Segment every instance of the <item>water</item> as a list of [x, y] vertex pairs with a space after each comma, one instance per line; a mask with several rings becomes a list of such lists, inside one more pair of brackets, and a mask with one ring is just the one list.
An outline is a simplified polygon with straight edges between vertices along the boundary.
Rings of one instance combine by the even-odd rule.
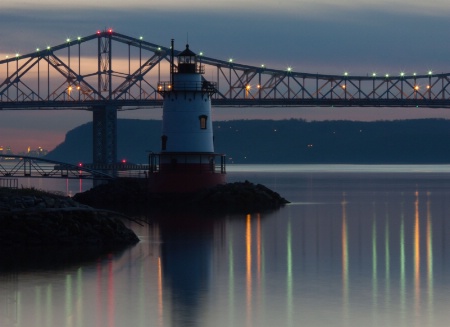
[[[129, 223], [142, 240], [137, 245], [120, 252], [95, 257], [79, 258], [74, 262], [64, 260], [63, 264], [37, 264], [18, 270], [3, 270], [0, 274], [0, 326], [68, 327], [72, 326], [115, 327], [138, 326], [369, 326], [447, 326], [450, 300], [450, 221], [446, 221], [450, 211], [450, 166], [364, 166], [295, 165], [289, 166], [228, 166], [230, 181], [247, 179], [253, 182], [260, 182], [277, 191], [291, 201], [290, 205], [271, 213], [201, 218], [184, 213], [176, 217], [146, 216], [154, 221], [145, 227]], [[41, 181], [41, 187], [75, 193], [89, 185], [48, 181]]]

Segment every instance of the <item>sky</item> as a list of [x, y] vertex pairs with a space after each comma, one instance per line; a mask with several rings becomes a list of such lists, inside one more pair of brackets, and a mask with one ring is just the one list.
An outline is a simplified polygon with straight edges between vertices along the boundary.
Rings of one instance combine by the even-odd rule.
[[[231, 57], [236, 62], [253, 65], [264, 63], [267, 67], [281, 69], [292, 67], [294, 71], [329, 74], [348, 72], [357, 75], [374, 72], [395, 74], [399, 72], [450, 72], [449, 16], [450, 4], [449, 0], [277, 0], [232, 0], [224, 1], [210, 0], [172, 1], [112, 0], [64, 2], [52, 0], [30, 1], [17, 0], [0, 2], [0, 58], [17, 53], [25, 54], [47, 45], [61, 44], [68, 38], [90, 35], [101, 29], [112, 28], [119, 33], [137, 37], [141, 36], [153, 43], [169, 46], [171, 37], [183, 45], [188, 37], [192, 49], [201, 49], [207, 56], [226, 60]], [[0, 113], [0, 145], [11, 145], [15, 151], [23, 151], [29, 146], [36, 149], [39, 145], [50, 150], [63, 141], [66, 131], [93, 119], [89, 111], [4, 111]], [[379, 120], [433, 117], [450, 119], [450, 110], [439, 109], [300, 108], [213, 108], [214, 120], [257, 118], [271, 119], [300, 118], [311, 120], [338, 119], [365, 120]], [[161, 119], [161, 109], [142, 109], [118, 113], [118, 118]]]

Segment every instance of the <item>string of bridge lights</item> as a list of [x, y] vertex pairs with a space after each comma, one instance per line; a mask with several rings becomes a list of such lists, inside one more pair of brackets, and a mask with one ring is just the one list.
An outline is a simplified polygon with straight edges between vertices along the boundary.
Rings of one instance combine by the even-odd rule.
[[[419, 75], [416, 73], [411, 74], [413, 75], [407, 75], [406, 73], [402, 72], [398, 75], [401, 77], [408, 77], [412, 76], [414, 77]], [[383, 76], [387, 79], [390, 77], [394, 78], [396, 77], [395, 75], [391, 75], [387, 73]], [[289, 67], [285, 68], [288, 73], [292, 73], [293, 72], [293, 68], [289, 66]], [[106, 30], [103, 32], [113, 33], [113, 30], [114, 29], [110, 28]], [[378, 77], [377, 73], [374, 72], [370, 74], [373, 78]], [[71, 43], [73, 41], [71, 38], [67, 38], [65, 43]], [[20, 54], [16, 52], [15, 56], [16, 60], [20, 59]], [[429, 70], [427, 73], [428, 77], [433, 75], [433, 71]], [[234, 61], [234, 58], [229, 58], [228, 61], [231, 65]], [[343, 76], [348, 77], [350, 77], [349, 73], [344, 71]], [[82, 39], [82, 37], [78, 36], [75, 40], [80, 42]], [[142, 41], [144, 38], [143, 36], [139, 36], [138, 40]], [[51, 50], [52, 46], [48, 46], [47, 45], [46, 50]], [[96, 34], [101, 34], [102, 32], [101, 30], [97, 30]], [[263, 69], [267, 67], [263, 64], [259, 65]], [[40, 52], [41, 50], [40, 48], [36, 48], [36, 52]], [[198, 55], [202, 56], [205, 54], [201, 51]], [[8, 59], [11, 57], [8, 55], [6, 55], [6, 59]], [[158, 47], [158, 50], [161, 51], [161, 47]]]

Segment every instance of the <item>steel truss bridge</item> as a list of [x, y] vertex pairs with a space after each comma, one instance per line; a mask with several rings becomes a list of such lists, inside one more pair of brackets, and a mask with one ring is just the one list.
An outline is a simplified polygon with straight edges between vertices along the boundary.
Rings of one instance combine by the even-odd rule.
[[101, 170], [97, 170], [80, 165], [75, 165], [67, 163], [36, 157], [9, 155], [0, 155], [0, 181], [2, 178], [23, 177], [54, 178], [77, 179], [84, 179], [107, 180], [116, 177], [105, 169]]
[[[170, 48], [148, 42], [140, 38], [129, 37], [107, 29], [88, 36], [71, 39], [60, 45], [40, 49], [25, 55], [18, 54], [0, 61], [0, 110], [17, 110], [68, 109], [89, 110], [93, 112], [93, 164], [113, 164], [117, 162], [116, 147], [117, 133], [116, 129], [117, 111], [162, 106], [162, 97], [158, 90], [169, 78], [169, 64], [172, 52]], [[314, 74], [274, 69], [268, 67], [247, 65], [204, 56], [199, 52], [198, 59], [202, 68], [214, 80], [209, 80], [215, 88], [212, 102], [213, 106], [319, 106], [422, 107], [450, 108], [450, 74], [435, 74], [431, 71], [422, 75], [371, 75], [361, 76]], [[174, 49], [174, 56], [180, 52]]]
[[77, 165], [38, 157], [0, 154], [0, 187], [2, 187], [2, 181], [9, 178], [24, 177], [51, 178], [78, 179], [110, 180], [119, 177], [146, 178], [150, 168], [148, 164], [131, 164], [127, 163], [105, 164], [77, 164]]

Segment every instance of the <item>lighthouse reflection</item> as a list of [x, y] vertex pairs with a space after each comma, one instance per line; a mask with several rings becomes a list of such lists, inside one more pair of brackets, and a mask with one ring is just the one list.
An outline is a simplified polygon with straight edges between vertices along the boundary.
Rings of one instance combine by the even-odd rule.
[[199, 314], [204, 308], [204, 299], [208, 296], [211, 279], [211, 262], [213, 258], [214, 246], [214, 222], [210, 219], [203, 219], [187, 214], [177, 218], [167, 217], [159, 220], [158, 226], [160, 231], [161, 247], [162, 276], [165, 293], [170, 299], [173, 312], [178, 313], [171, 316], [173, 326], [194, 326]]

